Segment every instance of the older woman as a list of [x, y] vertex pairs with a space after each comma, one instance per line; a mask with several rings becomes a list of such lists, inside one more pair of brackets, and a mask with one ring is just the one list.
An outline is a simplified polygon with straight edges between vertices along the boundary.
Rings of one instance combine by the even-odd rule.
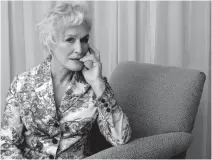
[[87, 144], [88, 138], [88, 134], [92, 127], [92, 124], [96, 121], [103, 136], [113, 145], [126, 144], [130, 138], [131, 134], [131, 130], [127, 116], [122, 111], [120, 107], [117, 103], [111, 88], [108, 83], [106, 78], [102, 76], [102, 65], [100, 61], [100, 53], [88, 44], [91, 25], [91, 17], [90, 19], [87, 5], [82, 3], [78, 4], [75, 2], [63, 2], [55, 5], [48, 13], [42, 22], [37, 25], [41, 42], [45, 49], [49, 52], [49, 56], [40, 64], [30, 70], [16, 76], [12, 82], [6, 101], [6, 107], [1, 132], [1, 158], [20, 159], [60, 159], [83, 158], [89, 155], [89, 148]]

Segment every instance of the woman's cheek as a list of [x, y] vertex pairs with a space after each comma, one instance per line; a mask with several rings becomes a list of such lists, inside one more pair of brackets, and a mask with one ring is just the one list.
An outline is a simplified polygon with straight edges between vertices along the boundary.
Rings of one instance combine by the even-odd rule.
[[69, 54], [73, 52], [73, 48], [71, 44], [66, 44], [63, 49], [64, 50], [64, 54]]
[[59, 55], [62, 55], [60, 54], [64, 52], [64, 48], [66, 48], [61, 44], [57, 45], [58, 46], [54, 49], [54, 53], [58, 56]]
[[62, 42], [64, 43], [62, 43], [58, 46], [58, 50], [59, 49], [61, 53], [66, 54], [70, 53], [73, 48], [72, 47], [70, 43]]

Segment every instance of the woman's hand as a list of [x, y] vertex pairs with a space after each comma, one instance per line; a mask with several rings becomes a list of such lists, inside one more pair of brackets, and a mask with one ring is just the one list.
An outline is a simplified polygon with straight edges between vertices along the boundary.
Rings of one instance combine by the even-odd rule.
[[90, 54], [85, 56], [86, 57], [81, 58], [80, 61], [84, 62], [84, 66], [82, 70], [82, 73], [85, 79], [91, 86], [95, 93], [97, 97], [101, 96], [105, 88], [105, 84], [102, 78], [102, 63], [100, 61], [100, 54], [98, 50], [93, 47], [89, 47], [89, 50]]

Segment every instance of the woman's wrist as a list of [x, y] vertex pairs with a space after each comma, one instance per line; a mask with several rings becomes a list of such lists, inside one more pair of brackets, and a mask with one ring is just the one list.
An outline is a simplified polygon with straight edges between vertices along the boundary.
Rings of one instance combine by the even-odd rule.
[[101, 97], [101, 95], [102, 95], [104, 91], [106, 86], [104, 80], [101, 78], [100, 78], [94, 82], [93, 83], [91, 86], [94, 91], [97, 98]]

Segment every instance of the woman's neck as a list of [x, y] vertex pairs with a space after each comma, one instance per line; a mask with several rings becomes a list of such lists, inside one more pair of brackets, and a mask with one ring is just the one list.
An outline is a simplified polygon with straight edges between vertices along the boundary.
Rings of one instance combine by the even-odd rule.
[[60, 64], [59, 63], [55, 58], [56, 57], [52, 56], [51, 65], [51, 70], [52, 78], [55, 83], [59, 85], [67, 85], [67, 83], [69, 83], [74, 72], [69, 70], [65, 68]]

